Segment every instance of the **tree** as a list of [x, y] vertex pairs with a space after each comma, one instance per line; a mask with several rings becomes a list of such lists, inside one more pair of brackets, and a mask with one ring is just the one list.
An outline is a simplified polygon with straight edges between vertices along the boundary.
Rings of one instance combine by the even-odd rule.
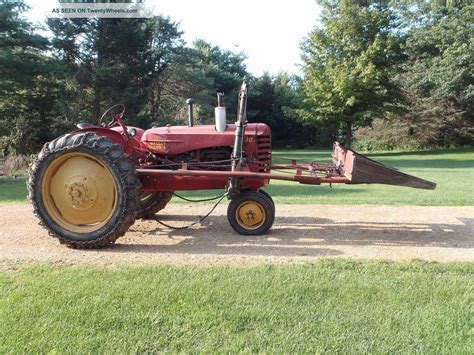
[[283, 72], [273, 76], [268, 73], [264, 73], [261, 77], [251, 80], [251, 88], [248, 101], [248, 118], [249, 122], [260, 122], [268, 124], [272, 131], [272, 143], [274, 147], [279, 147], [294, 146], [298, 147], [307, 146], [313, 146], [318, 144], [316, 130], [308, 127], [296, 117], [295, 110], [300, 104], [299, 99], [300, 81], [298, 77]]
[[4, 146], [18, 153], [26, 153], [33, 148], [35, 142], [34, 137], [42, 133], [41, 128], [47, 125], [48, 119], [51, 115], [51, 106], [56, 90], [48, 74], [52, 68], [52, 63], [43, 53], [48, 47], [48, 39], [34, 33], [35, 28], [24, 19], [21, 15], [27, 8], [22, 1], [0, 3], [0, 137]]
[[409, 112], [405, 117], [405, 121], [409, 124], [410, 133], [416, 136], [427, 145], [434, 146], [442, 146], [472, 144], [474, 137], [474, 64], [472, 52], [472, 41], [473, 37], [472, 20], [474, 13], [474, 5], [468, 1], [443, 1], [439, 0], [410, 6], [404, 12], [405, 25], [409, 30], [405, 49], [408, 57], [405, 67], [405, 74], [400, 78], [409, 100], [407, 108]]
[[317, 125], [333, 125], [344, 135], [346, 145], [350, 146], [354, 128], [370, 125], [374, 118], [383, 117], [389, 112], [397, 111], [403, 98], [400, 88], [392, 79], [403, 59], [401, 48], [401, 38], [396, 32], [398, 24], [391, 8], [382, 2], [373, 2], [369, 4], [347, 1], [341, 8], [337, 0], [324, 0], [320, 2], [323, 8], [320, 28], [315, 29], [309, 36], [303, 46], [304, 76], [302, 87], [304, 97], [302, 109], [298, 111], [300, 117], [307, 122]]
[[249, 76], [245, 63], [246, 55], [242, 52], [236, 52], [222, 49], [202, 39], [198, 39], [193, 44], [194, 55], [195, 59], [193, 63], [195, 70], [196, 76], [203, 86], [201, 91], [198, 95], [198, 100], [197, 110], [198, 117], [204, 123], [207, 117], [212, 117], [216, 101], [216, 92], [220, 91], [225, 93], [225, 102], [229, 118], [235, 118], [237, 109], [237, 96], [243, 79]]
[[164, 17], [156, 17], [149, 19], [49, 19], [48, 24], [54, 35], [53, 42], [56, 56], [69, 68], [65, 79], [87, 102], [84, 106], [96, 120], [105, 106], [120, 102], [127, 106], [129, 113], [128, 119], [130, 123], [146, 126], [157, 119], [162, 112], [161, 107], [165, 73], [184, 49], [184, 42], [181, 38], [182, 33], [176, 24]]

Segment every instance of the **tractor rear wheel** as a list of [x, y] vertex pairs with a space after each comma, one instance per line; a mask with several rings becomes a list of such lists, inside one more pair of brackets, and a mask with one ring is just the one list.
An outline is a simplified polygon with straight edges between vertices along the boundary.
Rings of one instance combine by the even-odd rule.
[[172, 191], [161, 191], [157, 192], [143, 193], [141, 196], [137, 213], [137, 218], [146, 218], [150, 217], [154, 215], [161, 210], [165, 208], [168, 203], [171, 199], [173, 195]]
[[50, 235], [59, 239], [61, 243], [78, 248], [92, 248], [103, 247], [114, 242], [127, 231], [134, 222], [140, 194], [140, 185], [133, 162], [122, 150], [120, 146], [114, 143], [110, 139], [88, 132], [67, 134], [46, 144], [34, 161], [28, 182], [29, 198], [42, 225], [48, 229]]
[[242, 192], [229, 203], [227, 214], [228, 220], [233, 229], [241, 235], [261, 235], [267, 232], [273, 224], [275, 215], [275, 208], [270, 198], [259, 192]]

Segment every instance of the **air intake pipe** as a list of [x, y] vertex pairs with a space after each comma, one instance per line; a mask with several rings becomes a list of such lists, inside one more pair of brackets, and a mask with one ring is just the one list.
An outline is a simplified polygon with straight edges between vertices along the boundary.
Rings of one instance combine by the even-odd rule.
[[222, 92], [218, 92], [217, 95], [217, 107], [215, 107], [215, 128], [217, 132], [224, 132], [226, 128], [226, 109], [223, 105], [223, 101], [224, 93]]

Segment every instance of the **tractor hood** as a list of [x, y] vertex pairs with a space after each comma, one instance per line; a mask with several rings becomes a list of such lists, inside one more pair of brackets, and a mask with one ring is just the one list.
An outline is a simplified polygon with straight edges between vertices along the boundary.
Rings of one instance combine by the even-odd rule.
[[[171, 126], [152, 128], [144, 132], [140, 142], [152, 151], [156, 153], [167, 154], [179, 154], [199, 149], [210, 148], [210, 147], [233, 146], [234, 142], [236, 126], [230, 123], [223, 132], [217, 132], [214, 125], [201, 125], [192, 127], [182, 126]], [[245, 132], [244, 139], [247, 143], [259, 136], [265, 136], [269, 138], [271, 134], [270, 128], [266, 124], [260, 123], [250, 123], [245, 126]]]

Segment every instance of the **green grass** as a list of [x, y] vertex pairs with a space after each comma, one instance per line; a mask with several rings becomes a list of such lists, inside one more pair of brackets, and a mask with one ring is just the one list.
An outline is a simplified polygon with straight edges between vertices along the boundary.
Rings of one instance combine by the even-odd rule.
[[[370, 204], [403, 205], [451, 205], [455, 206], [474, 205], [474, 148], [463, 148], [416, 152], [384, 152], [366, 154], [370, 157], [386, 165], [395, 167], [406, 173], [437, 183], [437, 187], [434, 191], [384, 185], [350, 185], [334, 184], [332, 188], [328, 185], [315, 186], [274, 180], [265, 189], [274, 199], [276, 203], [297, 204]], [[292, 157], [302, 161], [315, 161], [328, 164], [331, 160], [331, 155], [330, 151], [310, 150], [280, 150], [273, 152], [273, 159], [275, 163], [289, 163], [282, 157]], [[216, 191], [206, 191], [202, 192], [184, 192], [184, 196], [199, 198], [217, 195]]]
[[[437, 189], [433, 191], [383, 185], [335, 185], [331, 188], [327, 185], [316, 186], [273, 180], [266, 189], [272, 196], [276, 203], [301, 204], [377, 204], [400, 205], [448, 205], [461, 206], [474, 204], [474, 188], [472, 182], [474, 178], [474, 148], [465, 148], [415, 152], [384, 152], [367, 154], [372, 158], [390, 166], [398, 167], [401, 171], [438, 183]], [[25, 201], [27, 192], [24, 178], [15, 179], [0, 178], [0, 202], [16, 202]], [[274, 162], [286, 162], [281, 157], [293, 157], [303, 161], [329, 162], [331, 158], [330, 151], [306, 150], [280, 150], [274, 152]], [[221, 191], [209, 190], [211, 191], [182, 192], [183, 196], [194, 198], [202, 198], [218, 195]], [[172, 202], [181, 202], [176, 197]]]
[[324, 260], [312, 265], [242, 268], [121, 267], [114, 269], [38, 265], [7, 270], [0, 274], [0, 353], [52, 353], [227, 352], [309, 353], [324, 352], [363, 353], [472, 353], [474, 345], [472, 335], [474, 264], [429, 264], [420, 262], [395, 264], [377, 262], [361, 263], [346, 261]]
[[[474, 148], [467, 149], [453, 149], [417, 152], [384, 152], [366, 154], [370, 157], [386, 165], [395, 167], [406, 173], [437, 183], [435, 191], [383, 185], [340, 185], [334, 184], [332, 188], [327, 185], [316, 186], [302, 185], [280, 181], [273, 181], [266, 189], [275, 199], [278, 203], [325, 204], [376, 204], [399, 205], [474, 205], [474, 200]], [[274, 161], [279, 162], [278, 157], [295, 157], [302, 160], [325, 162], [330, 162], [330, 153], [323, 151], [303, 151], [281, 151], [274, 153]]]
[[0, 203], [22, 202], [26, 201], [27, 193], [26, 182], [26, 178], [11, 178], [2, 176], [0, 179]]

